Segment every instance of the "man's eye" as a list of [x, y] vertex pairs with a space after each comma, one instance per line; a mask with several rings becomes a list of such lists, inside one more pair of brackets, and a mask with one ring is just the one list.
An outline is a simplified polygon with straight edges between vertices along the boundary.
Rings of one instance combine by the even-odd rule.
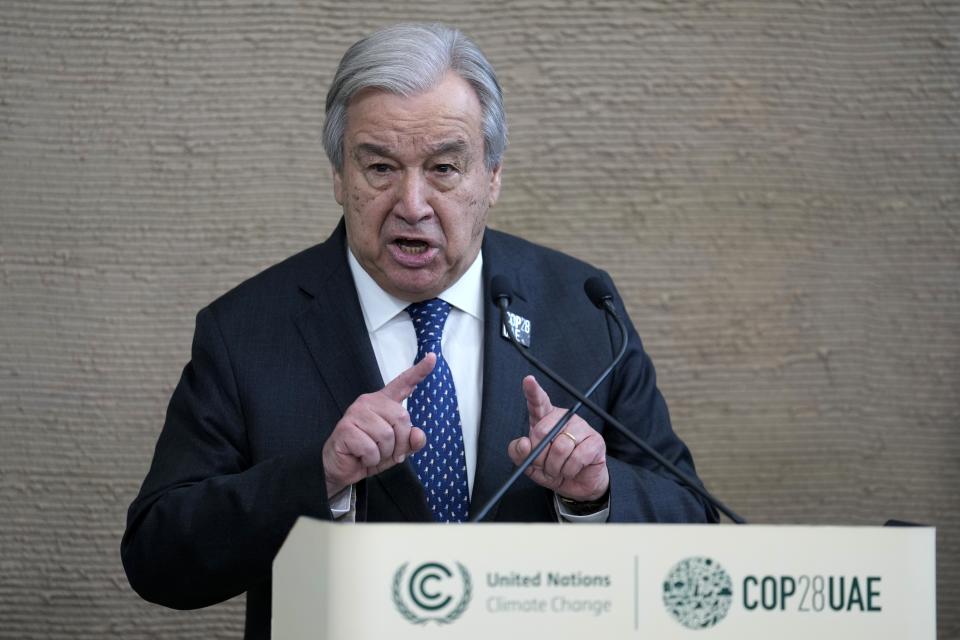
[[370, 169], [375, 173], [380, 174], [385, 174], [389, 173], [392, 169], [390, 165], [383, 163], [375, 163], [370, 165]]
[[450, 175], [456, 172], [456, 167], [451, 164], [439, 164], [434, 167], [435, 172], [441, 175]]

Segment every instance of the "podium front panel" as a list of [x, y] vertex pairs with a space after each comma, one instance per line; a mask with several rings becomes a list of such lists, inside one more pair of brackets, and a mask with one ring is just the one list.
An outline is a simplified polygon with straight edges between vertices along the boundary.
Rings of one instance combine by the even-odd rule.
[[657, 638], [743, 639], [756, 638], [888, 638], [935, 639], [935, 531], [929, 528], [799, 526], [466, 524], [462, 525], [382, 524], [336, 524], [301, 518], [275, 560], [273, 590], [273, 636], [276, 640], [337, 639], [510, 638], [542, 633], [544, 638]]

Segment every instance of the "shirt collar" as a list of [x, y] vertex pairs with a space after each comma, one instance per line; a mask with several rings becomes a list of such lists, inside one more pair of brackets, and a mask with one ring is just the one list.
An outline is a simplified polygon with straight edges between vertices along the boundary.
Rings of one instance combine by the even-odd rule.
[[[375, 332], [400, 313], [404, 311], [410, 303], [393, 296], [382, 289], [363, 268], [348, 246], [347, 255], [349, 267], [356, 287], [366, 326], [368, 332]], [[477, 256], [465, 273], [453, 284], [438, 296], [452, 306], [482, 321], [483, 317], [482, 252], [478, 252]]]

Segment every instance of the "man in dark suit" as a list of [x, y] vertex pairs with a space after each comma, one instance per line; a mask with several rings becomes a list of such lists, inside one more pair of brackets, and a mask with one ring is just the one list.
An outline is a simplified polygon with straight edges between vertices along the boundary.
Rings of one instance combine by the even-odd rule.
[[[192, 356], [173, 395], [149, 473], [129, 512], [121, 553], [131, 584], [146, 599], [176, 608], [204, 607], [247, 591], [247, 638], [269, 636], [270, 565], [296, 517], [377, 521], [461, 521], [478, 510], [556, 422], [571, 399], [549, 382], [541, 381], [501, 335], [498, 313], [485, 288], [494, 274], [505, 274], [513, 289], [512, 313], [529, 324], [529, 347], [578, 387], [586, 389], [619, 348], [619, 334], [581, 291], [585, 278], [603, 273], [573, 258], [486, 228], [487, 211], [498, 199], [506, 134], [499, 86], [485, 57], [460, 32], [443, 26], [402, 25], [380, 31], [354, 45], [344, 56], [328, 95], [324, 143], [332, 163], [336, 196], [345, 217], [328, 240], [262, 272], [198, 313]], [[504, 521], [710, 521], [715, 514], [600, 419], [575, 417], [485, 519]], [[693, 474], [691, 454], [674, 433], [650, 361], [631, 325], [626, 358], [593, 397], [674, 463]]]

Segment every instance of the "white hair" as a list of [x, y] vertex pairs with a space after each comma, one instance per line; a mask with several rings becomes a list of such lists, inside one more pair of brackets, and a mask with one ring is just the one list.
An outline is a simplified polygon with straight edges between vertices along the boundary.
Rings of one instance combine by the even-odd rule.
[[477, 46], [460, 31], [442, 24], [398, 24], [378, 31], [353, 44], [346, 52], [340, 62], [326, 98], [326, 117], [323, 129], [323, 144], [330, 162], [338, 172], [343, 168], [343, 142], [347, 121], [347, 109], [352, 98], [361, 90], [372, 88], [403, 96], [410, 96], [427, 91], [438, 84], [447, 71], [452, 70], [471, 85], [476, 93], [481, 107], [485, 166], [491, 170], [500, 164], [507, 142], [507, 129], [501, 90], [492, 66]]

